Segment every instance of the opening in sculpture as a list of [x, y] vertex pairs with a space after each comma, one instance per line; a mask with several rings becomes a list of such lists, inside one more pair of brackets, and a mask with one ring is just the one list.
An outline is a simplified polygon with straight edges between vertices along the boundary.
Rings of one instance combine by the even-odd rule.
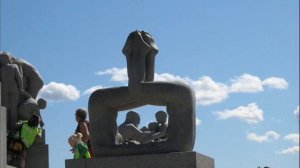
[[[127, 63], [128, 79], [128, 87], [119, 87], [100, 89], [92, 93], [89, 99], [89, 107], [91, 142], [95, 157], [119, 155], [144, 154], [174, 152], [192, 151], [195, 139], [195, 97], [194, 93], [190, 87], [182, 83], [176, 82], [154, 82], [155, 62], [155, 57], [158, 52], [158, 48], [152, 36], [148, 32], [136, 30], [129, 35], [122, 51], [126, 57]], [[119, 112], [139, 107], [146, 105], [165, 106], [168, 117], [168, 124], [163, 137], [165, 140], [157, 141], [148, 139], [149, 131], [137, 139], [142, 142], [129, 144], [124, 143], [124, 139], [130, 139], [123, 131], [123, 126], [129, 130], [135, 130], [134, 123], [128, 125], [124, 121], [124, 125], [118, 128], [116, 120]], [[156, 127], [154, 123], [150, 127], [151, 129]]]

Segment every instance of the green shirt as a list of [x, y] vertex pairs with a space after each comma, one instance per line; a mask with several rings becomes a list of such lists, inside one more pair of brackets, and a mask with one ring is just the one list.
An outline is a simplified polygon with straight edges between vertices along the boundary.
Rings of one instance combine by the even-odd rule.
[[74, 149], [74, 159], [87, 158], [91, 158], [90, 154], [88, 150], [88, 148], [86, 144], [82, 142], [81, 142], [79, 143], [78, 143]]
[[24, 144], [26, 148], [28, 148], [34, 143], [35, 139], [35, 138], [38, 134], [41, 138], [42, 133], [42, 129], [41, 128], [31, 127], [29, 126], [27, 122], [23, 122], [23, 125], [21, 129], [21, 139]]

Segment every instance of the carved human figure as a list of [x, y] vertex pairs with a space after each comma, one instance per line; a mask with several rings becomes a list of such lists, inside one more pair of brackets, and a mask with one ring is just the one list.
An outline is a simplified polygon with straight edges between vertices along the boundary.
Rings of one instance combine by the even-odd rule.
[[41, 119], [40, 125], [43, 127], [44, 125], [40, 111], [41, 109], [45, 109], [47, 105], [47, 103], [45, 99], [41, 98], [37, 101], [36, 100], [32, 98], [30, 94], [26, 92], [22, 92], [20, 96], [20, 103], [18, 107], [18, 120], [28, 120], [33, 114], [37, 114]]
[[12, 64], [12, 62], [8, 53], [2, 52], [0, 53], [1, 81], [1, 93], [2, 105], [6, 107], [7, 109], [7, 126], [8, 130], [10, 130], [14, 128], [15, 124], [18, 120], [18, 114], [17, 110], [19, 99], [19, 94], [22, 92], [23, 88], [22, 76], [18, 67], [16, 64]]
[[139, 114], [133, 111], [129, 111], [126, 116], [126, 118], [124, 122], [118, 127], [118, 130], [121, 135], [123, 139], [123, 141], [132, 142], [136, 144], [142, 143], [146, 143], [152, 140], [150, 138], [151, 133], [149, 132], [143, 132], [138, 128], [140, 123], [140, 118]]
[[154, 40], [150, 34], [144, 31], [140, 31], [136, 30], [129, 35], [126, 43], [122, 51], [125, 56], [126, 56], [127, 62], [127, 71], [129, 79], [129, 81], [128, 85], [130, 90], [134, 91], [138, 90], [140, 82], [147, 82], [152, 81], [154, 80], [155, 62], [155, 57], [158, 52], [158, 48], [154, 41]]
[[[143, 31], [133, 31], [128, 37], [123, 50], [127, 61], [128, 79], [128, 87], [120, 87], [101, 89], [94, 91], [89, 98], [89, 112], [90, 120], [91, 142], [92, 148], [96, 157], [103, 156], [153, 153], [190, 151], [193, 149], [195, 138], [195, 95], [189, 86], [178, 82], [152, 82], [154, 77], [154, 65], [155, 55], [159, 51], [151, 35]], [[132, 146], [118, 144], [119, 134], [116, 120], [119, 111], [129, 110], [148, 104], [158, 106], [165, 106], [169, 115], [168, 124], [168, 128], [165, 135], [167, 141], [156, 143], [149, 143]]]
[[34, 100], [35, 98], [36, 100], [39, 91], [43, 86], [44, 83], [43, 82], [41, 76], [37, 70], [36, 71], [35, 67], [26, 61], [22, 59], [18, 59], [14, 57], [12, 57], [13, 63], [17, 64], [20, 70], [22, 75], [23, 83], [24, 90], [28, 92]]
[[163, 111], [158, 111], [155, 115], [156, 118], [156, 122], [150, 122], [148, 125], [148, 127], [145, 127], [141, 129], [143, 132], [147, 132], [150, 131], [151, 133], [152, 134], [150, 139], [156, 142], [163, 141], [167, 139], [164, 137], [166, 133], [168, 125], [167, 122], [167, 113]]

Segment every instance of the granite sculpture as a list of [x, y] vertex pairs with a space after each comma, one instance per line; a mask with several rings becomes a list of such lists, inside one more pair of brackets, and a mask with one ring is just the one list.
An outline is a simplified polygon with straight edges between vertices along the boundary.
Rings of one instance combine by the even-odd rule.
[[132, 144], [130, 143], [139, 144], [144, 144], [149, 142], [152, 140], [151, 137], [152, 133], [150, 132], [144, 132], [139, 129], [138, 126], [140, 123], [140, 117], [138, 113], [133, 111], [129, 111], [126, 116], [126, 118], [124, 122], [118, 127], [118, 130], [123, 140], [122, 144]]
[[[129, 34], [129, 35], [122, 51], [126, 57], [127, 62], [128, 82], [128, 87], [116, 87], [96, 90], [90, 95], [88, 108], [90, 120], [91, 144], [95, 157], [124, 155], [143, 154], [158, 153], [175, 152], [192, 151], [195, 139], [195, 97], [194, 93], [190, 87], [182, 83], [176, 82], [154, 82], [155, 57], [158, 52], [158, 48], [152, 36], [148, 33], [144, 31], [135, 31]], [[145, 144], [131, 145], [121, 144], [118, 140], [120, 136], [116, 120], [118, 115], [118, 112], [144, 106], [144, 105], [165, 106], [169, 117], [168, 122], [168, 127], [164, 136], [168, 140], [159, 142], [150, 142]]]
[[35, 100], [39, 91], [43, 87], [43, 82], [41, 77], [37, 70], [29, 63], [24, 60], [19, 59], [15, 58], [12, 54], [4, 52], [0, 52], [0, 79], [2, 92], [1, 93], [2, 105], [7, 108], [7, 129], [10, 130], [14, 128], [18, 120], [27, 120], [34, 113], [40, 114], [40, 109], [45, 108], [47, 102], [43, 99], [39, 99], [39, 103]]

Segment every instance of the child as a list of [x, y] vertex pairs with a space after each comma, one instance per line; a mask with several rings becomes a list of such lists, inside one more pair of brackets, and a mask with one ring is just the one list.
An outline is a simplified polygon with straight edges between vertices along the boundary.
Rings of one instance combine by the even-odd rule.
[[74, 155], [73, 159], [87, 158], [91, 158], [90, 153], [89, 153], [87, 145], [83, 142], [82, 141], [82, 134], [80, 133], [76, 133], [69, 137], [68, 141], [71, 147], [72, 147], [71, 151], [75, 154]]

